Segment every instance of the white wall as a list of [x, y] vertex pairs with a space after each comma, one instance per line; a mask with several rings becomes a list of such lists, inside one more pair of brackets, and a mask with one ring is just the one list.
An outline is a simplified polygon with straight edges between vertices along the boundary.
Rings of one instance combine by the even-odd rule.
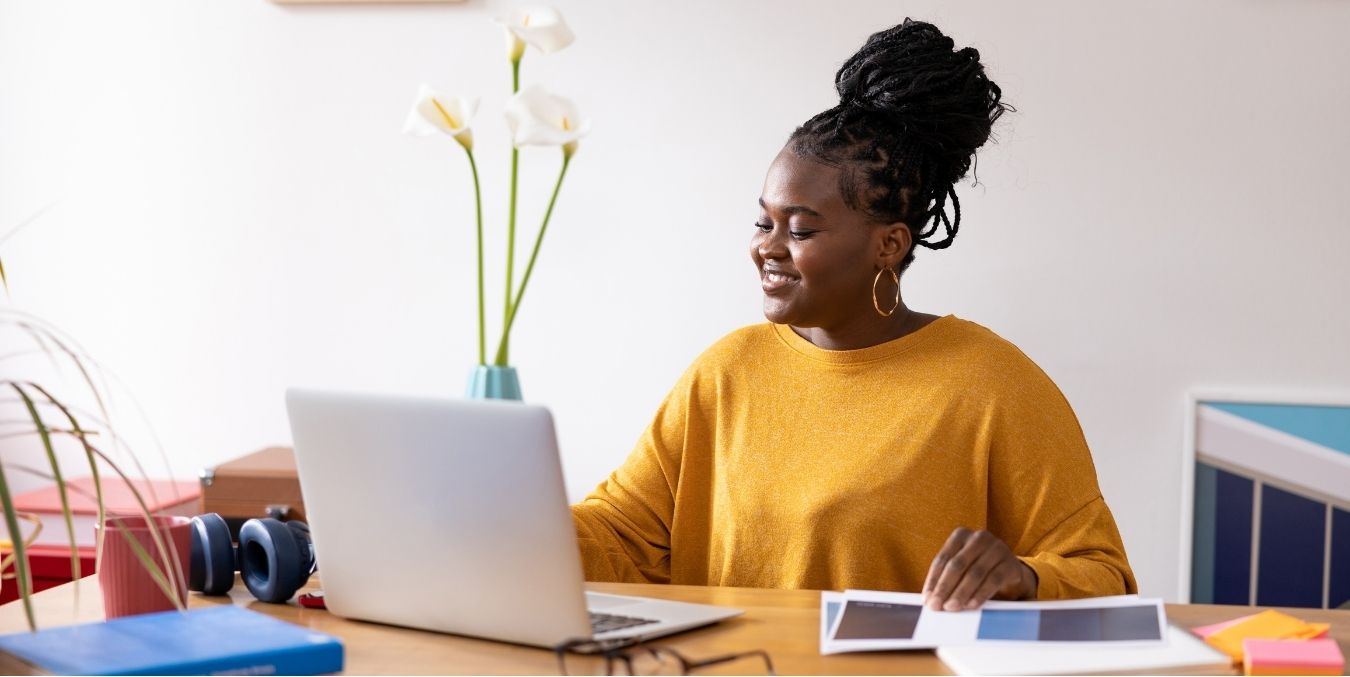
[[[555, 408], [572, 496], [580, 496], [622, 459], [679, 373], [704, 346], [735, 327], [760, 320], [758, 288], [746, 250], [763, 172], [793, 126], [832, 103], [832, 73], [866, 36], [909, 15], [934, 20], [960, 43], [975, 45], [1019, 112], [1006, 118], [979, 164], [980, 186], [960, 189], [966, 218], [955, 248], [921, 255], [905, 282], [911, 306], [982, 322], [1021, 346], [1062, 386], [1082, 420], [1144, 592], [1171, 595], [1175, 587], [1183, 392], [1201, 385], [1328, 389], [1348, 384], [1350, 222], [1344, 212], [1350, 100], [1350, 3], [1324, 1], [1063, 2], [576, 2], [561, 4], [580, 39], [556, 56], [527, 56], [524, 78], [572, 95], [595, 120], [568, 180], [517, 328], [513, 354], [528, 399]], [[419, 82], [486, 96], [478, 136], [490, 224], [504, 221], [506, 155], [499, 114], [508, 77], [491, 1], [437, 6], [282, 7], [260, 0], [224, 2], [0, 0], [0, 232], [53, 201], [46, 216], [0, 245], [17, 307], [39, 313], [77, 336], [142, 402], [179, 475], [289, 437], [280, 394], [291, 384], [458, 395], [476, 353], [471, 204], [463, 155], [446, 139], [411, 139], [397, 133]], [[521, 241], [530, 242], [557, 162], [552, 152], [525, 152]], [[490, 256], [490, 317], [496, 317], [503, 268]], [[9, 462], [37, 459], [34, 448], [0, 440]], [[42, 369], [42, 363], [7, 360], [7, 375]], [[7, 354], [20, 337], [3, 334]]]

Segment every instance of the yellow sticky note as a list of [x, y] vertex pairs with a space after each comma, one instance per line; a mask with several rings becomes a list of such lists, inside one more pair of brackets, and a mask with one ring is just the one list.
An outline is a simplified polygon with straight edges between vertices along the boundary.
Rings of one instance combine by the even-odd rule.
[[1267, 610], [1217, 632], [1207, 637], [1205, 641], [1227, 654], [1237, 663], [1243, 660], [1243, 640], [1248, 638], [1265, 639], [1306, 639], [1315, 637], [1328, 628], [1325, 624], [1309, 624], [1299, 619], [1274, 610]]
[[1308, 623], [1303, 631], [1301, 631], [1296, 635], [1287, 639], [1311, 639], [1320, 637], [1326, 635], [1330, 628], [1330, 624], [1320, 623]]

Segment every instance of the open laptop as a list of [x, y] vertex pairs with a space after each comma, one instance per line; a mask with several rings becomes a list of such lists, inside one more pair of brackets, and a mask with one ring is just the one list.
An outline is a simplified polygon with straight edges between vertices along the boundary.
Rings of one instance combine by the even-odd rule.
[[576, 532], [567, 503], [552, 417], [544, 407], [512, 402], [392, 397], [289, 389], [286, 398], [301, 485], [328, 609], [342, 617], [547, 647], [578, 639], [608, 640], [665, 635], [742, 614], [736, 609], [585, 592]]

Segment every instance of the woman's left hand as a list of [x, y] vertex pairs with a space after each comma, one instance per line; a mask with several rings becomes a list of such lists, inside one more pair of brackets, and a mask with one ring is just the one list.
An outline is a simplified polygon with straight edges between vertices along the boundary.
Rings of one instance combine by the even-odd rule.
[[974, 531], [964, 528], [956, 528], [933, 560], [923, 587], [924, 602], [930, 609], [952, 611], [977, 608], [990, 598], [1011, 599], [1023, 599], [1035, 596], [1038, 580], [1034, 570], [1017, 558], [1002, 540], [985, 530]]

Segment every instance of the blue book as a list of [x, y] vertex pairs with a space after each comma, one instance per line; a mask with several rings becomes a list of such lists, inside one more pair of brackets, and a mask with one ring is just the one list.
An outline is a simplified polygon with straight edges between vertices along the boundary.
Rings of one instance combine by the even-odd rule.
[[252, 675], [310, 675], [340, 672], [343, 667], [343, 647], [339, 639], [233, 605], [130, 616], [107, 621], [0, 636], [0, 649], [51, 673], [78, 675], [103, 674], [181, 675], [226, 673]]

